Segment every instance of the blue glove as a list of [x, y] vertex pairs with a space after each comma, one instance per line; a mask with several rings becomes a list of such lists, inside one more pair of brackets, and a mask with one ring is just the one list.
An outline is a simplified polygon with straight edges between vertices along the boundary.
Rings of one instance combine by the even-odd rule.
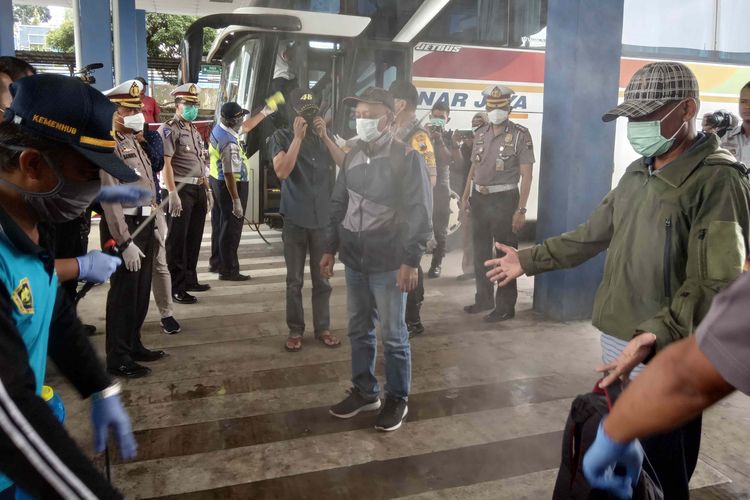
[[104, 398], [93, 399], [92, 404], [92, 419], [94, 428], [95, 442], [95, 449], [96, 453], [104, 452], [110, 428], [113, 430], [120, 449], [121, 457], [125, 460], [135, 459], [137, 448], [136, 442], [134, 438], [129, 417], [122, 404], [119, 395], [115, 394]]
[[93, 250], [82, 256], [76, 258], [78, 262], [79, 270], [78, 280], [97, 283], [103, 283], [111, 276], [122, 262], [120, 257], [107, 254], [97, 250]]
[[[640, 477], [644, 453], [640, 444], [637, 440], [624, 444], [613, 441], [603, 430], [603, 420], [599, 427], [595, 441], [588, 449], [583, 460], [583, 472], [590, 485], [595, 488], [605, 490], [621, 499], [632, 499], [633, 490], [637, 485]], [[615, 475], [614, 471], [617, 466], [625, 468], [625, 475]]]
[[97, 197], [97, 201], [108, 203], [126, 203], [132, 205], [145, 205], [149, 203], [153, 197], [153, 192], [147, 189], [141, 187], [124, 185], [115, 185], [113, 186], [106, 186], [102, 187]]

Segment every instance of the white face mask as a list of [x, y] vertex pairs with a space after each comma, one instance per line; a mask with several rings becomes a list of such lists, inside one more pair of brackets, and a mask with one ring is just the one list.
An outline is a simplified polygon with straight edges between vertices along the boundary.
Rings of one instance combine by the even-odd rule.
[[369, 143], [379, 138], [382, 134], [378, 127], [381, 118], [356, 118], [356, 128], [357, 134], [362, 141]]
[[500, 109], [494, 109], [488, 113], [489, 120], [493, 124], [498, 125], [506, 121], [509, 115], [509, 111]]
[[136, 132], [141, 132], [144, 128], [145, 122], [145, 118], [142, 112], [137, 114], [123, 117], [123, 125], [128, 128]]

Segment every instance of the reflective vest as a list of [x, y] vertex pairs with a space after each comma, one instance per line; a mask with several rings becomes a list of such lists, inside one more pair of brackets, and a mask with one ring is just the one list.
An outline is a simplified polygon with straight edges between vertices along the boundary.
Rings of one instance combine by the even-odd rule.
[[222, 151], [231, 144], [237, 145], [237, 151], [239, 151], [241, 170], [240, 172], [234, 172], [235, 181], [248, 181], [248, 176], [247, 167], [248, 159], [243, 148], [239, 144], [237, 138], [219, 125], [215, 125], [211, 133], [209, 144], [210, 170], [210, 176], [220, 181], [224, 181], [224, 171], [221, 155]]

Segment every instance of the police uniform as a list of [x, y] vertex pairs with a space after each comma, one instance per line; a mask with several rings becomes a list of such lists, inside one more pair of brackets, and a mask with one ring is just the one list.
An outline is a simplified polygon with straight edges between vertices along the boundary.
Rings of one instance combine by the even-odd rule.
[[[153, 218], [145, 223], [148, 216], [156, 209], [155, 186], [149, 157], [133, 133], [123, 133], [118, 131], [113, 134], [116, 142], [115, 154], [138, 175], [138, 180], [130, 184], [149, 191], [151, 199], [140, 205], [124, 203], [102, 203], [103, 215], [106, 224], [100, 224], [100, 230], [105, 233], [103, 239], [113, 238], [122, 251], [128, 244], [135, 244], [143, 253], [140, 270], [132, 273], [122, 264], [111, 277], [106, 306], [106, 351], [108, 368], [118, 374], [126, 375], [117, 371], [124, 365], [132, 365], [134, 361], [153, 360], [141, 341], [140, 331], [149, 307], [152, 276], [152, 267], [155, 238]], [[140, 110], [142, 85], [138, 80], [130, 80], [103, 93], [117, 106]], [[102, 185], [116, 185], [120, 182], [105, 172], [101, 172]], [[130, 235], [144, 223], [149, 224], [133, 240]]]
[[[419, 120], [415, 117], [411, 122], [395, 131], [395, 137], [408, 145], [422, 156], [430, 178], [433, 183], [437, 176], [437, 165], [434, 147], [428, 133], [419, 125]], [[417, 287], [408, 293], [405, 316], [407, 326], [412, 335], [423, 332], [420, 312], [424, 299], [424, 274], [420, 264], [418, 268], [418, 280]]]
[[[172, 280], [172, 292], [175, 297], [182, 295], [187, 291], [195, 290], [198, 285], [196, 270], [200, 251], [207, 210], [207, 191], [206, 164], [204, 158], [204, 141], [197, 128], [190, 122], [176, 116], [158, 129], [163, 137], [165, 157], [171, 157], [171, 163], [176, 186], [183, 185], [178, 194], [182, 204], [182, 214], [178, 217], [170, 217], [166, 245], [168, 265]], [[176, 99], [192, 104], [197, 104], [200, 90], [195, 84], [189, 83], [175, 88], [171, 93]]]
[[[521, 176], [520, 168], [521, 164], [534, 164], [533, 142], [527, 128], [507, 120], [500, 125], [497, 134], [492, 123], [476, 130], [471, 158], [474, 169], [474, 174], [470, 202], [476, 283], [475, 305], [467, 308], [468, 313], [495, 307], [496, 315], [506, 315], [506, 319], [514, 314], [517, 297], [517, 288], [515, 280], [504, 287], [498, 287], [494, 298], [493, 293], [494, 286], [486, 277], [485, 261], [494, 258], [494, 241], [517, 248], [518, 244], [517, 236], [512, 230], [512, 219], [518, 208], [519, 196], [518, 184]], [[509, 103], [514, 90], [503, 86], [492, 86], [484, 90], [489, 106], [501, 107]]]
[[212, 225], [211, 257], [209, 263], [211, 269], [219, 273], [220, 278], [232, 279], [240, 276], [238, 249], [244, 224], [244, 220], [233, 215], [233, 201], [225, 180], [225, 175], [233, 175], [240, 201], [244, 208], [247, 204], [249, 192], [248, 172], [247, 165], [248, 159], [239, 142], [238, 133], [220, 122], [212, 130], [209, 143], [210, 173], [210, 180], [214, 202], [211, 221]]
[[737, 127], [727, 132], [722, 140], [721, 146], [731, 152], [735, 157], [739, 161], [746, 165], [750, 165], [750, 137], [744, 131], [742, 122]]

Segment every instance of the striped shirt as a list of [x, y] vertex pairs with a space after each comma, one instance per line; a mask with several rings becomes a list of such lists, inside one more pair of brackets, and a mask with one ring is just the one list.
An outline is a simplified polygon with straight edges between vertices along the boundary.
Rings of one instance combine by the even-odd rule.
[[[614, 362], [624, 350], [628, 343], [628, 342], [613, 336], [603, 333], [601, 335], [602, 360], [604, 364], [608, 364]], [[645, 367], [644, 363], [640, 363], [631, 371], [630, 378], [632, 379], [640, 373]]]

